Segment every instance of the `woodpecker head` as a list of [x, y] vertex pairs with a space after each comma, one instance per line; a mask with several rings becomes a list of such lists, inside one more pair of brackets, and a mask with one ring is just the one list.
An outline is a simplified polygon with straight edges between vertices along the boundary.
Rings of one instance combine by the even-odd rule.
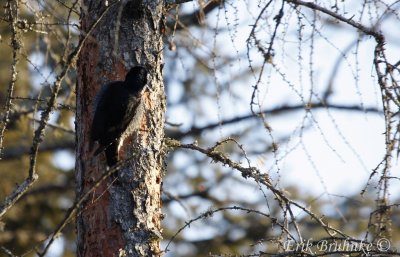
[[129, 85], [134, 85], [138, 91], [142, 90], [145, 85], [146, 85], [147, 81], [147, 71], [144, 67], [140, 66], [136, 66], [132, 68], [131, 68], [129, 72], [127, 74], [125, 80], [128, 84]]

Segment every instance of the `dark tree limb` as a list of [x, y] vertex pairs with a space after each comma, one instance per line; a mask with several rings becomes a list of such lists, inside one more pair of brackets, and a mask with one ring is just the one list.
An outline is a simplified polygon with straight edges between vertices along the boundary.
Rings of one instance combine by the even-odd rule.
[[[206, 15], [210, 13], [215, 9], [223, 4], [225, 0], [211, 0], [201, 9], [197, 10], [192, 13], [179, 16], [179, 21], [176, 27], [176, 30], [181, 30], [188, 27], [193, 26], [200, 26], [201, 24], [201, 18], [199, 18], [203, 15]], [[167, 25], [170, 29], [174, 29], [174, 28], [176, 21], [173, 20], [169, 22], [168, 21]], [[185, 0], [184, 0], [183, 2], [190, 2]], [[173, 2], [178, 2], [176, 1], [170, 1]]]
[[328, 15], [338, 20], [348, 24], [353, 27], [361, 31], [367, 35], [369, 35], [375, 38], [377, 42], [378, 42], [383, 39], [383, 35], [374, 28], [367, 27], [360, 23], [355, 21], [351, 18], [346, 18], [333, 11], [332, 11], [312, 2], [307, 2], [299, 0], [284, 0], [287, 2], [296, 5], [304, 6], [314, 10], [319, 11]]
[[[349, 111], [362, 112], [367, 113], [367, 112], [379, 114], [384, 114], [381, 110], [373, 107], [367, 108], [363, 108], [357, 105], [343, 105], [331, 104], [317, 103], [313, 103], [307, 106], [301, 105], [289, 105], [271, 109], [263, 111], [262, 114], [267, 115], [276, 115], [294, 111], [302, 110], [306, 109], [310, 110], [317, 109], [324, 109], [345, 111]], [[207, 125], [202, 127], [198, 127], [194, 126], [185, 132], [180, 132], [170, 131], [168, 134], [169, 137], [176, 139], [181, 139], [187, 136], [196, 136], [202, 133], [203, 131], [213, 129], [223, 125], [228, 125], [247, 120], [257, 118], [259, 117], [253, 114], [246, 115], [227, 120], [225, 120]]]
[[267, 172], [261, 172], [261, 170], [256, 167], [252, 166], [245, 167], [240, 163], [233, 161], [226, 155], [222, 152], [218, 151], [216, 148], [230, 139], [228, 139], [217, 142], [214, 146], [207, 148], [203, 148], [195, 144], [183, 144], [176, 140], [167, 139], [166, 144], [168, 147], [186, 149], [199, 152], [212, 159], [214, 162], [219, 163], [232, 169], [240, 172], [242, 177], [246, 179], [251, 178], [257, 183], [264, 186], [274, 194], [280, 206], [285, 213], [291, 217], [291, 221], [301, 241], [301, 235], [297, 225], [297, 221], [292, 209], [293, 207], [298, 208], [314, 220], [324, 229], [328, 236], [332, 237], [333, 236], [338, 235], [349, 238], [351, 237], [338, 229], [329, 224], [324, 222], [323, 217], [320, 217], [310, 209], [295, 201], [290, 199], [285, 192], [276, 187], [273, 183]]
[[9, 18], [10, 22], [11, 36], [12, 56], [11, 73], [11, 77], [10, 82], [8, 88], [5, 106], [5, 113], [3, 117], [1, 122], [0, 137], [0, 160], [1, 158], [1, 154], [3, 146], [4, 135], [7, 125], [10, 120], [9, 118], [11, 113], [12, 101], [14, 91], [17, 78], [17, 67], [19, 60], [19, 55], [21, 44], [19, 36], [19, 30], [17, 26], [19, 11], [19, 1], [17, 0], [13, 1], [9, 0], [6, 5]]
[[[60, 150], [69, 150], [73, 151], [75, 148], [75, 141], [76, 140], [73, 139], [69, 140], [64, 140], [52, 142], [49, 142], [41, 144], [38, 151], [39, 153], [46, 152], [50, 152]], [[17, 146], [13, 147], [7, 147], [3, 152], [3, 160], [10, 160], [14, 159], [19, 158], [24, 155], [26, 155], [30, 153], [30, 148], [26, 146]]]

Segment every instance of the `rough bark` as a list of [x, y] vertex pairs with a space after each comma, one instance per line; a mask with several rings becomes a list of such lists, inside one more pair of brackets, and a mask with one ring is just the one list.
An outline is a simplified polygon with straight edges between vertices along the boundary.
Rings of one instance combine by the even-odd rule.
[[165, 106], [165, 99], [162, 77], [162, 38], [159, 25], [162, 24], [162, 1], [117, 1], [114, 5], [113, 1], [108, 1], [82, 0], [81, 28], [83, 32], [87, 32], [97, 19], [101, 20], [83, 46], [78, 62], [77, 106], [76, 125], [77, 140], [76, 163], [77, 197], [79, 198], [93, 186], [95, 181], [107, 170], [104, 154], [94, 157], [89, 147], [90, 129], [94, 111], [94, 103], [96, 94], [105, 83], [115, 80], [123, 80], [129, 68], [139, 64], [150, 70], [149, 83], [153, 90], [144, 96], [146, 113], [142, 121], [142, 128], [125, 141], [122, 151], [122, 160], [128, 160], [118, 172], [118, 178], [114, 183], [112, 177], [99, 186], [80, 208], [77, 218], [77, 256], [160, 256], [159, 242], [160, 238], [161, 203], [160, 199], [161, 177], [163, 166], [162, 146]]

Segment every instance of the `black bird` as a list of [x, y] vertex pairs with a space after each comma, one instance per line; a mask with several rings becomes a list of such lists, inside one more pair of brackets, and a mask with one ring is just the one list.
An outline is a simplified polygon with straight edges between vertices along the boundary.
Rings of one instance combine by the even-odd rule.
[[134, 131], [139, 129], [140, 124], [144, 111], [142, 98], [142, 94], [147, 83], [147, 70], [141, 66], [137, 66], [130, 69], [125, 78], [125, 81], [114, 81], [108, 84], [102, 89], [98, 95], [96, 108], [92, 124], [91, 133], [91, 143], [92, 147], [96, 140], [100, 145], [93, 155], [96, 156], [105, 150], [108, 167], [110, 167], [116, 164], [119, 160], [119, 150], [125, 138]]

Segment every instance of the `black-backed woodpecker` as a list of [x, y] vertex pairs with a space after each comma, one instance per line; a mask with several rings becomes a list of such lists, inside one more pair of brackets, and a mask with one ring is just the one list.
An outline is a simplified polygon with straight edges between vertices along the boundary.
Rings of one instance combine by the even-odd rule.
[[141, 66], [137, 66], [130, 69], [126, 76], [124, 81], [114, 81], [107, 84], [100, 92], [97, 97], [97, 103], [91, 129], [91, 143], [92, 147], [97, 140], [99, 146], [94, 153], [94, 157], [104, 151], [105, 151], [107, 163], [109, 167], [115, 165], [119, 160], [119, 150], [125, 138], [134, 131], [139, 129], [144, 112], [142, 96], [147, 83], [147, 70]]

